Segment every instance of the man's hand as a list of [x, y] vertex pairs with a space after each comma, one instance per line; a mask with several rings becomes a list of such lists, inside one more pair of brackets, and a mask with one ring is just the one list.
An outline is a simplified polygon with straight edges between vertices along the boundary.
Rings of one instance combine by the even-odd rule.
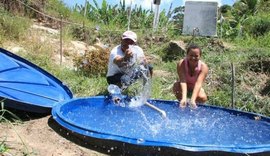
[[129, 49], [128, 48], [125, 52], [125, 54], [124, 59], [127, 60], [132, 57], [133, 57], [133, 52]]

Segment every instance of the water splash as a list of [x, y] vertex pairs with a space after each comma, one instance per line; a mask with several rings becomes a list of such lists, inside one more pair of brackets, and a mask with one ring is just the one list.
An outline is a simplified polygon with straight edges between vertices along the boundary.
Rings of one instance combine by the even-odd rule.
[[144, 104], [142, 100], [135, 97], [134, 98], [133, 97], [129, 103], [129, 107], [133, 108], [142, 106]]
[[116, 85], [110, 84], [107, 89], [111, 96], [111, 101], [116, 105], [118, 105], [122, 107], [125, 107], [125, 101], [123, 101], [123, 95], [121, 93], [121, 89]]
[[145, 140], [141, 138], [140, 138], [138, 139], [137, 140], [137, 144], [141, 144], [145, 142]]
[[[146, 103], [147, 101], [148, 98], [149, 100], [151, 93], [151, 79], [146, 79], [144, 78], [142, 82], [140, 83], [142, 83], [139, 87], [141, 88], [138, 88], [134, 91], [135, 95], [131, 100], [130, 104], [128, 105], [131, 107], [139, 107]], [[147, 77], [145, 73], [144, 77], [146, 77]]]
[[[108, 90], [113, 99], [113, 103], [125, 107], [126, 103], [123, 98], [122, 93], [124, 91], [128, 88], [128, 95], [132, 97], [128, 105], [131, 107], [138, 107], [143, 105], [151, 95], [151, 81], [149, 69], [147, 65], [144, 64], [146, 63], [140, 60], [134, 60], [135, 56], [133, 56], [128, 62], [130, 69], [124, 72], [125, 73], [121, 78], [121, 89], [117, 86], [112, 84], [108, 86]], [[134, 51], [137, 49], [133, 46], [128, 47]]]

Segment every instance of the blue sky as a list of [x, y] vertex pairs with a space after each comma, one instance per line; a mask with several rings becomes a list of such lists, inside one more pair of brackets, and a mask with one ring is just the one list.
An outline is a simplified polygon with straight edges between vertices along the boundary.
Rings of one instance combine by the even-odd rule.
[[[161, 10], [165, 9], [167, 12], [172, 2], [172, 8], [174, 8], [181, 5], [181, 6], [184, 5], [185, 0], [161, 0], [160, 9]], [[134, 6], [134, 4], [142, 5], [141, 6], [146, 9], [150, 9], [151, 7], [151, 3], [153, 0], [125, 0], [127, 5], [129, 5], [131, 1], [132, 1], [132, 6]], [[84, 5], [85, 1], [86, 0], [61, 0], [70, 7], [74, 6], [76, 3], [79, 4]], [[191, 0], [194, 1], [215, 1], [219, 3], [219, 5], [223, 5], [226, 4], [231, 5], [237, 0]], [[119, 4], [120, 0], [108, 0], [106, 1], [110, 4]], [[102, 0], [95, 0], [101, 4]], [[87, 0], [91, 3], [93, 3], [93, 0]]]

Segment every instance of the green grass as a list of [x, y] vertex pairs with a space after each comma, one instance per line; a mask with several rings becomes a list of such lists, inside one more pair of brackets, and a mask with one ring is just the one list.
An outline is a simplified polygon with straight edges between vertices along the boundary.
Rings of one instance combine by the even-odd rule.
[[[236, 108], [264, 114], [269, 116], [269, 105], [266, 101], [264, 96], [260, 96], [260, 87], [254, 88], [254, 84], [262, 84], [261, 79], [253, 79], [249, 73], [254, 73], [251, 69], [255, 67], [254, 63], [248, 61], [257, 61], [258, 59], [269, 58], [270, 55], [267, 49], [263, 48], [250, 48], [244, 47], [233, 49], [228, 49], [225, 51], [214, 51], [205, 47], [203, 53], [203, 60], [208, 64], [210, 71], [206, 83], [204, 87], [209, 95], [209, 99], [208, 103], [225, 107], [231, 107], [231, 63], [234, 63], [236, 72], [236, 88], [235, 86], [236, 94]], [[68, 69], [51, 60], [53, 48], [52, 50], [49, 45], [38, 43], [28, 46], [29, 53], [21, 55], [27, 59], [48, 71], [69, 86], [75, 97], [83, 97], [96, 95], [100, 95], [106, 93], [107, 84], [105, 76], [86, 76], [81, 72]], [[152, 91], [151, 98], [161, 99], [176, 100], [172, 92], [172, 85], [177, 79], [176, 66], [178, 59], [170, 62], [161, 62], [154, 64], [154, 70], [160, 70], [170, 74], [169, 76], [153, 77], [152, 84]], [[204, 40], [200, 38], [200, 42], [205, 46], [209, 39]], [[248, 90], [242, 86], [247, 86], [251, 89]], [[255, 106], [251, 107], [251, 102]], [[244, 79], [245, 76], [249, 79]]]
[[[7, 145], [6, 144], [6, 138], [0, 138], [0, 154], [2, 154], [8, 150], [9, 149]], [[4, 105], [3, 100], [1, 102], [0, 117], [0, 123], [4, 122], [5, 121], [7, 120], [4, 118], [4, 114], [5, 110], [3, 109]]]
[[[10, 126], [14, 131], [16, 133], [20, 140], [23, 145], [24, 149], [23, 150], [23, 155], [29, 155], [30, 153], [27, 146], [22, 139], [20, 135], [21, 134], [18, 134], [15, 127], [14, 126], [15, 124], [19, 124], [22, 123], [21, 119], [15, 114], [12, 112], [6, 109], [5, 108], [5, 99], [4, 99], [0, 101], [0, 124], [6, 124]], [[6, 142], [7, 136], [4, 138], [0, 138], [0, 154], [3, 154], [9, 150], [10, 148], [7, 144]]]
[[[0, 138], [0, 154], [2, 154], [8, 151], [9, 149], [8, 145], [6, 143], [6, 139], [8, 138], [4, 137], [6, 138]], [[0, 111], [0, 123], [5, 122], [7, 122], [3, 115], [4, 110], [2, 108]]]
[[1, 7], [0, 8], [0, 43], [3, 42], [4, 38], [3, 40], [4, 37], [6, 41], [7, 39], [14, 40], [18, 40], [23, 36], [25, 35], [32, 22], [31, 21], [29, 18], [26, 18], [18, 16], [11, 15]]
[[75, 71], [72, 71], [68, 69], [61, 69], [61, 72], [58, 71], [55, 75], [58, 78], [65, 81], [63, 82], [66, 83], [76, 97], [84, 97], [88, 96], [101, 95], [105, 93], [106, 93], [107, 85], [106, 78], [104, 77], [99, 76], [95, 77], [88, 77], [83, 75], [85, 74], [81, 74]]
[[[151, 98], [175, 100], [175, 98], [171, 91], [172, 85], [177, 79], [176, 64], [185, 54], [179, 54], [178, 59], [169, 60], [165, 62], [160, 58], [164, 58], [172, 52], [168, 48], [170, 40], [181, 40], [185, 43], [195, 43], [202, 47], [203, 53], [202, 59], [208, 64], [210, 71], [204, 86], [209, 96], [208, 103], [226, 107], [231, 107], [231, 63], [234, 63], [236, 75], [235, 79], [236, 83], [235, 91], [236, 93], [236, 108], [240, 109], [269, 115], [269, 96], [260, 93], [267, 80], [264, 75], [269, 75], [267, 68], [270, 56], [270, 46], [269, 48], [270, 32], [255, 38], [248, 35], [231, 39], [227, 43], [231, 46], [223, 48], [222, 41], [226, 41], [215, 38], [195, 37], [175, 35], [173, 34], [167, 35], [166, 32], [158, 32], [154, 33], [150, 30], [146, 28], [135, 30], [139, 37], [139, 45], [143, 47], [147, 54], [156, 55], [158, 59], [153, 62], [154, 70], [165, 71], [168, 75], [163, 75], [152, 78], [152, 91]], [[60, 66], [58, 61], [53, 59], [55, 48], [49, 43], [41, 43], [38, 38], [40, 36], [33, 36], [31, 41], [23, 36], [31, 23], [28, 19], [15, 17], [2, 10], [0, 12], [1, 16], [0, 21], [1, 25], [0, 44], [6, 41], [6, 35], [9, 40], [15, 40], [25, 48], [28, 53], [20, 53], [21, 56], [41, 67], [68, 85], [75, 97], [81, 97], [97, 95], [106, 93], [107, 84], [105, 76], [94, 76], [96, 75], [87, 76], [81, 71], [77, 71], [65, 68], [64, 65]], [[100, 24], [100, 31], [95, 32], [95, 24], [91, 21], [87, 20], [79, 14], [67, 11], [65, 7], [51, 7], [49, 13], [57, 16], [57, 10], [58, 8], [65, 18], [73, 20], [77, 23], [84, 21], [86, 26], [86, 32], [89, 32], [89, 40], [87, 41], [91, 46], [98, 37], [102, 43], [113, 46], [119, 43], [121, 34], [124, 30], [116, 26]], [[68, 24], [64, 26], [64, 40], [67, 42], [74, 39], [72, 35], [79, 33], [73, 30], [79, 26], [73, 26]], [[161, 42], [156, 42], [151, 38], [160, 36], [166, 38]], [[50, 4], [56, 3], [56, 6], [61, 5], [55, 0], [51, 0]], [[22, 36], [24, 40], [20, 40]], [[264, 64], [260, 63], [264, 60]]]
[[[177, 79], [176, 64], [184, 55], [180, 54], [178, 59], [165, 62], [160, 59], [165, 57], [171, 52], [167, 50], [170, 40], [181, 40], [186, 43], [195, 43], [202, 47], [203, 51], [202, 59], [208, 64], [210, 70], [204, 87], [208, 96], [207, 103], [228, 108], [232, 106], [231, 99], [232, 90], [231, 63], [235, 64], [235, 108], [244, 111], [259, 113], [270, 117], [270, 101], [269, 94], [265, 95], [261, 93], [264, 86], [269, 86], [269, 78], [270, 74], [269, 69], [270, 59], [270, 31], [262, 36], [254, 37], [246, 34], [241, 37], [237, 37], [229, 40], [223, 39], [232, 47], [224, 48], [217, 44], [211, 42], [220, 39], [199, 37], [193, 38], [189, 36], [181, 36], [179, 31], [176, 33], [172, 31], [166, 33], [160, 31], [153, 33], [150, 28], [142, 28], [133, 30], [138, 34], [138, 44], [143, 47], [147, 54], [156, 55], [159, 59], [153, 63], [155, 70], [160, 70], [170, 74], [166, 76], [154, 76], [151, 83], [151, 98], [157, 99], [176, 100], [172, 92], [172, 85]], [[25, 48], [27, 53], [21, 52], [19, 55], [46, 70], [59, 79], [68, 86], [73, 93], [75, 97], [83, 97], [99, 95], [103, 95], [107, 93], [107, 84], [105, 76], [87, 76], [83, 72], [65, 68], [65, 65], [60, 65], [56, 60], [52, 60], [55, 49], [49, 42], [45, 43], [39, 42], [39, 35], [32, 37], [32, 41], [25, 37], [32, 22], [28, 17], [20, 17], [7, 12], [0, 6], [0, 46], [4, 45], [5, 42], [10, 41], [15, 42]], [[86, 32], [86, 43], [93, 45], [98, 37], [102, 43], [113, 46], [119, 44], [121, 33], [126, 30], [122, 26], [111, 24], [107, 25], [103, 24], [98, 24], [88, 20], [78, 13], [69, 10], [56, 0], [49, 0], [51, 7], [47, 8], [48, 14], [59, 18], [62, 14], [65, 20], [73, 21], [74, 23], [85, 24], [85, 30], [81, 31], [81, 27], [77, 25], [65, 24], [63, 30], [63, 38], [65, 42], [78, 39], [82, 39], [83, 32]], [[4, 104], [2, 100], [0, 112], [0, 124], [10, 124], [12, 127], [14, 123], [20, 122], [17, 116], [4, 108]], [[11, 148], [7, 145], [6, 138], [0, 138], [0, 155], [8, 151]], [[165, 38], [163, 42], [157, 42], [151, 38], [160, 36]], [[25, 147], [24, 151], [24, 155], [28, 155], [29, 151], [21, 138], [20, 138]], [[95, 31], [97, 25], [101, 30]], [[262, 61], [266, 62], [263, 68]], [[76, 39], [74, 33], [79, 36]]]
[[6, 142], [6, 138], [4, 139], [2, 140], [4, 141], [0, 141], [0, 154], [2, 154], [8, 151], [9, 148], [8, 147], [5, 142]]

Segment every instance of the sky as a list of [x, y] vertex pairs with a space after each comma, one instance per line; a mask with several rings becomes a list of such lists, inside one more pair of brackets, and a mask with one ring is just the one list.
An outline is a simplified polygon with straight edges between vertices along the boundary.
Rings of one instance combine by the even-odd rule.
[[[185, 1], [186, 0], [161, 0], [160, 9], [161, 10], [165, 9], [167, 12], [169, 9], [172, 2], [172, 8], [174, 8], [178, 6], [183, 6]], [[126, 5], [130, 5], [132, 1], [132, 6], [134, 6], [134, 4], [140, 5], [144, 8], [146, 9], [150, 9], [151, 8], [151, 4], [153, 0], [129, 0], [125, 0], [126, 4]], [[85, 0], [62, 0], [67, 6], [72, 7], [76, 4], [84, 5], [85, 4]], [[191, 0], [194, 1], [214, 1], [219, 3], [219, 6], [226, 4], [231, 5], [237, 0]], [[108, 4], [114, 5], [115, 4], [119, 4], [120, 0], [106, 0]], [[102, 0], [96, 0], [99, 4], [101, 7]], [[88, 1], [92, 4], [93, 4], [93, 0], [86, 0]]]

